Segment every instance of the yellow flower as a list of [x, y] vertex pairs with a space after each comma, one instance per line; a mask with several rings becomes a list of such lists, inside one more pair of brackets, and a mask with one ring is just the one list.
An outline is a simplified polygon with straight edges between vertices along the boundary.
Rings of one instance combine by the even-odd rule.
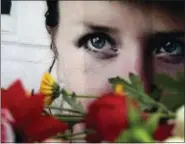
[[123, 95], [124, 90], [124, 86], [121, 84], [116, 84], [115, 89], [115, 93], [121, 95]]
[[47, 72], [43, 75], [42, 80], [40, 86], [40, 92], [45, 95], [45, 103], [46, 105], [50, 105], [53, 101], [55, 99], [59, 96], [59, 92], [60, 88], [59, 86], [55, 81], [51, 75]]

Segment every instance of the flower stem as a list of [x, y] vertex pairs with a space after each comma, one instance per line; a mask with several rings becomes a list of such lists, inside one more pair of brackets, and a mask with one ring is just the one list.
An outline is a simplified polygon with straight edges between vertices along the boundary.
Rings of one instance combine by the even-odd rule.
[[79, 98], [98, 98], [98, 96], [88, 96], [87, 96], [80, 95], [75, 97]]
[[167, 113], [167, 117], [170, 118], [175, 118], [176, 117], [175, 113], [171, 111], [163, 104], [152, 99], [151, 100], [151, 104], [156, 105], [159, 109], [161, 112], [166, 112]]
[[175, 118], [176, 116], [177, 115], [173, 112], [169, 110], [168, 109], [166, 106], [160, 103], [156, 102], [156, 105], [163, 111], [167, 113], [169, 118]]
[[72, 123], [77, 123], [82, 121], [83, 120], [83, 116], [75, 115], [66, 115], [62, 114], [64, 115], [55, 115], [56, 118], [63, 121], [63, 122]]
[[75, 138], [70, 138], [67, 140], [73, 141], [71, 142], [78, 140], [85, 140], [85, 137], [79, 137]]
[[52, 115], [51, 109], [49, 107], [48, 111], [49, 110], [50, 115]]
[[69, 109], [56, 107], [50, 106], [48, 106], [44, 108], [53, 109], [54, 109], [62, 111], [66, 111], [78, 114], [83, 115], [85, 114], [81, 112], [76, 110]]
[[[98, 96], [93, 96], [81, 95], [77, 95], [74, 93], [69, 93], [66, 91], [65, 91], [68, 96], [74, 96], [75, 94], [76, 98], [98, 98]], [[62, 94], [64, 89], [63, 89], [58, 93]]]
[[66, 114], [63, 114], [59, 115], [55, 115], [53, 116], [64, 117], [76, 117], [83, 118], [85, 116], [79, 115], [74, 115]]

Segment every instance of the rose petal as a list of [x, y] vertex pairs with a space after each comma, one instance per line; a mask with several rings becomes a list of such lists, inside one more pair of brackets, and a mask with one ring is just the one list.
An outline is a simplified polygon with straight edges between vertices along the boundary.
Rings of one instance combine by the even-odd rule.
[[154, 139], [157, 140], [162, 141], [166, 139], [167, 138], [172, 136], [172, 131], [174, 127], [174, 124], [163, 124], [159, 125], [159, 126], [155, 132], [154, 135]]
[[12, 123], [9, 123], [2, 115], [1, 120], [1, 142], [4, 143], [6, 142], [7, 144], [9, 142], [10, 143], [14, 142], [15, 139], [13, 131], [11, 124]]
[[21, 103], [15, 107], [12, 107], [11, 110], [12, 114], [16, 121], [16, 127], [20, 129], [24, 129], [24, 127], [33, 121], [33, 120], [38, 118], [43, 110], [44, 102], [44, 96], [42, 95], [35, 95], [25, 100]]
[[41, 117], [35, 121], [31, 122], [33, 123], [29, 125], [25, 130], [25, 135], [31, 139], [31, 141], [42, 141], [49, 137], [51, 137], [59, 132], [63, 132], [67, 129], [67, 125], [64, 123], [58, 120], [53, 117], [49, 116], [43, 116]]
[[26, 95], [25, 97], [26, 92], [25, 92], [21, 82], [22, 81], [18, 80], [16, 81], [6, 90], [1, 90], [1, 95], [2, 93], [1, 97], [2, 103], [1, 107], [9, 107], [14, 106], [19, 104], [24, 100], [26, 99]]
[[127, 98], [124, 96], [119, 96], [116, 94], [112, 93], [108, 93], [97, 99], [90, 104], [88, 108], [88, 114], [86, 115], [85, 122], [85, 126], [87, 129], [91, 129], [95, 131], [97, 133], [93, 134], [89, 134], [86, 138], [87, 142], [100, 142], [103, 140], [110, 141], [114, 141], [121, 131], [125, 129], [128, 125], [128, 114]]

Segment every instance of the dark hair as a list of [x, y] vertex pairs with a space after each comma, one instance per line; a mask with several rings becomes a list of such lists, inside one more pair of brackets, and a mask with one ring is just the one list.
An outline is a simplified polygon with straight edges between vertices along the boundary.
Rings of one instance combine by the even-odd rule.
[[[163, 0], [123, 0], [125, 1], [139, 4], [144, 5], [148, 5], [153, 7], [153, 6], [165, 11], [166, 11], [175, 15], [181, 16], [185, 16], [185, 1], [183, 0], [173, 0], [169, 1]], [[46, 26], [52, 27], [56, 27], [58, 25], [59, 21], [59, 10], [58, 6], [59, 0], [46, 0], [47, 6], [47, 11], [45, 15], [46, 19]]]
[[47, 5], [47, 11], [45, 15], [46, 19], [45, 23], [46, 21], [46, 26], [53, 27], [57, 26], [59, 21], [59, 13], [58, 8], [59, 10], [58, 6], [58, 2], [60, 1], [56, 0], [50, 0], [50, 1], [48, 0], [46, 1]]
[[184, 20], [185, 12], [185, 1], [183, 0], [169, 0], [171, 1], [163, 0], [139, 0], [139, 1], [137, 0], [139, 4], [140, 3], [142, 5], [146, 5], [152, 7], [150, 8], [154, 8], [168, 13], [179, 18], [183, 18]]
[[58, 2], [60, 1], [56, 0], [46, 0], [47, 8], [47, 10], [45, 15], [46, 21], [45, 19], [45, 24], [50, 35], [51, 35], [52, 41], [50, 47], [53, 52], [54, 52], [54, 56], [55, 55], [52, 63], [48, 70], [48, 71], [50, 74], [55, 63], [56, 59], [58, 55], [58, 54], [57, 50], [53, 41], [53, 28], [57, 27], [57, 26], [59, 22], [59, 13]]

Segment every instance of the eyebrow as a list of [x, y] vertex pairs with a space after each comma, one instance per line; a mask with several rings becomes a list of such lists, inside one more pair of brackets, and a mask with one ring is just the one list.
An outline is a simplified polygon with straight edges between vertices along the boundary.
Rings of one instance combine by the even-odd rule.
[[100, 25], [92, 24], [88, 23], [84, 23], [85, 26], [89, 28], [89, 29], [93, 31], [97, 31], [109, 33], [117, 33], [120, 31], [117, 29], [112, 27]]

